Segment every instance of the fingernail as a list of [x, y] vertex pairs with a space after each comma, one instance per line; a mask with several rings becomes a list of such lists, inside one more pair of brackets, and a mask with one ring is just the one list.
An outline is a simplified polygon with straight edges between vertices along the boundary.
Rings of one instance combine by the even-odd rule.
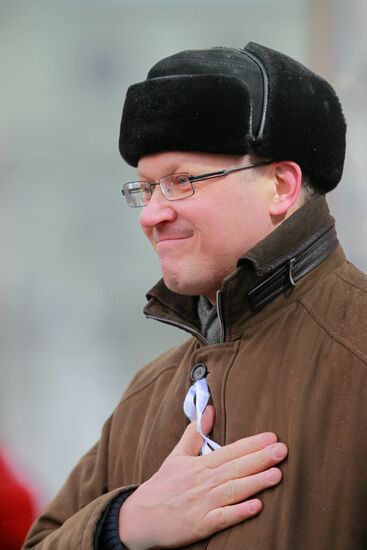
[[261, 438], [264, 445], [265, 446], [267, 446], [274, 443], [276, 441], [276, 437], [275, 434], [271, 433], [265, 433]]
[[247, 506], [248, 512], [252, 514], [254, 514], [258, 512], [261, 508], [261, 502], [258, 500], [251, 500], [253, 501], [248, 501]]
[[273, 468], [265, 472], [265, 477], [268, 483], [271, 485], [277, 484], [280, 480], [281, 478], [281, 474], [280, 470], [276, 468]]
[[274, 458], [278, 459], [278, 460], [283, 458], [285, 457], [287, 453], [287, 449], [285, 445], [282, 443], [277, 443], [270, 447], [270, 452]]

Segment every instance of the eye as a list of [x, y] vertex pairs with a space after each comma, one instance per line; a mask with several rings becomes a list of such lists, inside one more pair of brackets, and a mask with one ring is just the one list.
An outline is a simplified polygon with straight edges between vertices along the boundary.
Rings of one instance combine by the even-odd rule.
[[181, 188], [190, 187], [189, 175], [187, 174], [175, 174], [173, 177], [173, 184], [178, 186]]
[[187, 181], [187, 177], [182, 175], [177, 175], [177, 177], [175, 179], [175, 183], [178, 184], [185, 184]]
[[167, 184], [165, 184], [164, 187], [164, 191], [166, 195], [167, 196], [171, 196], [172, 194], [172, 186], [171, 186]]

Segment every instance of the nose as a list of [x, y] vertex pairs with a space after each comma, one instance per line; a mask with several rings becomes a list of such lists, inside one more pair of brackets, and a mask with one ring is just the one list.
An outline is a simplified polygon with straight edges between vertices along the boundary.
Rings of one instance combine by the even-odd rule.
[[156, 226], [164, 222], [170, 222], [175, 220], [177, 216], [173, 201], [167, 201], [158, 185], [154, 190], [154, 191], [150, 200], [145, 207], [144, 206], [139, 218], [139, 223], [143, 229], [147, 230]]

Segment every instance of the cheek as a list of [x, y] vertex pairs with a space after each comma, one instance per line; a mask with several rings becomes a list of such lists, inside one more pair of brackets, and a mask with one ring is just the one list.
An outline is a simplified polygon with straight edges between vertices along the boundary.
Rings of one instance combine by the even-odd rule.
[[204, 222], [197, 227], [196, 242], [196, 247], [197, 254], [200, 258], [204, 268], [210, 264], [213, 267], [216, 263], [221, 261], [229, 253], [233, 244], [234, 238], [239, 234], [234, 224], [231, 223], [229, 216], [224, 216], [223, 212], [212, 214], [208, 212], [203, 216]]
[[268, 232], [269, 222], [265, 202], [256, 197], [257, 200], [251, 200], [253, 198], [250, 193], [248, 199], [234, 197], [233, 200], [224, 200], [221, 204], [221, 208], [217, 211], [215, 216], [207, 216], [207, 223], [210, 224], [212, 230], [208, 238], [211, 248], [227, 253], [231, 256], [239, 256], [251, 248], [259, 241], [265, 237]]

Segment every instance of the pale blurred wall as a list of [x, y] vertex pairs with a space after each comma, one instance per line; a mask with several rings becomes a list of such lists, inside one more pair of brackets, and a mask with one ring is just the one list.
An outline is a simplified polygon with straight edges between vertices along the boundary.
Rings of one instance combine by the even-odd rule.
[[[366, 189], [362, 168], [366, 138], [366, 75], [365, 52], [360, 51], [366, 39], [358, 23], [367, 16], [363, 0], [348, 2], [348, 20], [344, 29], [346, 9], [341, 2], [327, 2], [328, 33], [322, 33], [316, 0], [181, 1], [65, 0], [0, 0], [0, 173], [1, 177], [0, 286], [1, 292], [0, 361], [1, 377], [0, 400], [0, 433], [42, 487], [45, 498], [55, 492], [78, 457], [96, 441], [104, 419], [109, 415], [133, 373], [152, 357], [185, 337], [179, 332], [143, 318], [144, 293], [159, 277], [158, 264], [137, 226], [137, 212], [126, 208], [120, 197], [121, 184], [135, 175], [121, 160], [117, 150], [118, 128], [123, 99], [128, 85], [144, 78], [151, 65], [162, 57], [179, 50], [220, 45], [243, 46], [251, 39], [281, 50], [316, 68], [328, 75], [338, 87], [346, 107], [350, 125], [349, 136], [355, 151], [348, 158], [345, 185], [334, 194], [333, 209], [338, 211], [342, 240], [350, 257], [362, 267], [367, 268], [365, 207]], [[322, 35], [321, 48], [315, 49], [316, 37]]]
[[333, 77], [333, 81], [339, 93], [348, 123], [347, 142], [347, 153], [344, 174], [342, 183], [331, 196], [329, 202], [338, 221], [338, 228], [341, 241], [350, 258], [360, 268], [367, 272], [367, 184], [366, 180], [367, 140], [367, 2], [363, 0], [353, 0], [349, 3], [342, 0], [336, 0], [330, 3], [333, 7], [334, 25], [331, 30], [330, 71]]

